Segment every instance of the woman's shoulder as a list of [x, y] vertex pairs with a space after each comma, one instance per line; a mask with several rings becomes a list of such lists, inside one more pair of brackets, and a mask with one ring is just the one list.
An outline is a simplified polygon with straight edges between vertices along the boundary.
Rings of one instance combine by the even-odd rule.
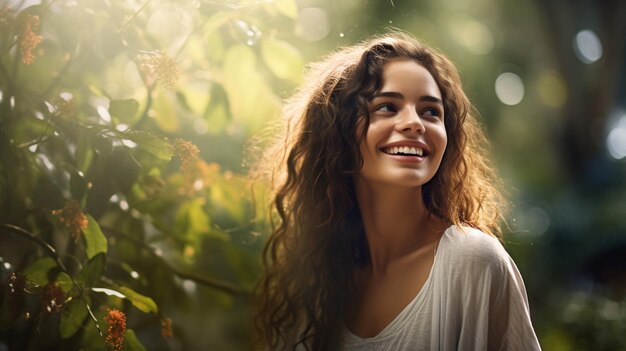
[[442, 254], [454, 260], [458, 260], [464, 266], [472, 265], [491, 266], [501, 266], [510, 262], [511, 258], [499, 240], [494, 236], [486, 233], [478, 229], [466, 226], [461, 226], [452, 225], [445, 232], [441, 240], [440, 247]]

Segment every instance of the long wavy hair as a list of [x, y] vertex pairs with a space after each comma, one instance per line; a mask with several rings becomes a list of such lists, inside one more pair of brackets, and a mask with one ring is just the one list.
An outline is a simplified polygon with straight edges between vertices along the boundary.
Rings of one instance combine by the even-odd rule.
[[356, 127], [363, 121], [369, 126], [368, 103], [381, 87], [383, 69], [386, 62], [398, 58], [412, 59], [427, 69], [436, 81], [442, 94], [448, 143], [441, 165], [433, 179], [423, 186], [422, 197], [430, 213], [449, 223], [474, 227], [498, 237], [501, 211], [506, 203], [502, 195], [499, 178], [489, 164], [484, 131], [476, 118], [476, 112], [463, 90], [457, 70], [447, 58], [436, 50], [403, 33], [389, 33], [340, 50], [308, 68], [305, 83], [284, 107], [282, 139], [269, 148], [260, 164], [267, 169], [273, 185], [272, 231], [263, 254], [265, 274], [257, 288], [257, 314], [255, 319], [258, 346], [267, 349], [295, 349], [297, 345], [314, 350], [336, 349], [350, 297], [355, 293], [354, 272], [368, 262], [369, 254], [354, 190], [353, 177], [361, 168], [363, 159], [358, 148], [368, 129]]

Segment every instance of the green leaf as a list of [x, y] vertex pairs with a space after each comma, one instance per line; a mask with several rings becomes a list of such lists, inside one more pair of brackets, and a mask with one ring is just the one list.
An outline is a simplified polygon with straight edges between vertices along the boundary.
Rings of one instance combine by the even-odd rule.
[[[257, 63], [255, 52], [247, 46], [242, 44], [231, 46], [226, 54], [226, 58], [224, 62], [224, 73], [226, 79], [224, 83], [228, 83], [232, 77], [237, 83], [244, 82], [246, 78], [252, 78], [256, 80], [260, 78], [256, 69], [256, 61]], [[252, 77], [247, 77], [247, 73], [256, 72]], [[233, 76], [230, 75], [232, 72]]]
[[168, 132], [178, 132], [180, 125], [176, 112], [176, 97], [174, 92], [162, 87], [159, 85], [155, 91], [155, 95], [152, 106], [154, 114], [154, 120], [161, 130]]
[[124, 341], [123, 350], [128, 351], [145, 351], [145, 347], [144, 347], [136, 336], [133, 330], [129, 329], [127, 329], [125, 334]]
[[114, 296], [119, 298], [123, 298], [128, 300], [138, 309], [146, 313], [158, 313], [158, 308], [154, 300], [131, 289], [123, 286], [118, 289], [119, 291], [107, 288], [91, 288], [92, 291], [105, 294], [109, 296]]
[[280, 107], [280, 100], [272, 93], [272, 89], [266, 82], [260, 74], [256, 66], [256, 55], [250, 48], [244, 45], [235, 45], [229, 49], [224, 60], [223, 76], [222, 83], [227, 93], [231, 112], [234, 120], [244, 126], [251, 132], [256, 131], [262, 127], [266, 121], [274, 117], [278, 114]]
[[50, 269], [57, 267], [56, 262], [52, 258], [46, 257], [36, 261], [32, 264], [23, 272], [28, 280], [34, 284], [40, 286], [46, 285], [49, 281], [48, 273]]
[[133, 120], [137, 112], [139, 107], [139, 103], [134, 99], [124, 99], [122, 100], [111, 100], [109, 104], [109, 112], [112, 117], [116, 117], [121, 121], [127, 122]]
[[105, 294], [109, 296], [113, 296], [129, 300], [135, 307], [143, 312], [147, 313], [151, 312], [157, 314], [158, 312], [158, 307], [154, 301], [154, 300], [131, 289], [130, 288], [121, 286], [117, 290], [106, 288], [91, 288], [92, 291]]
[[91, 141], [95, 152], [99, 155], [105, 157], [110, 157], [113, 153], [113, 149], [112, 138], [100, 134], [96, 134]]
[[177, 230], [183, 237], [185, 239], [189, 241], [196, 241], [200, 240], [202, 234], [206, 234], [210, 229], [209, 225], [211, 220], [209, 216], [208, 216], [204, 207], [203, 199], [199, 198], [182, 203], [176, 214], [175, 221]]
[[90, 259], [100, 253], [106, 253], [108, 247], [107, 240], [100, 228], [97, 222], [91, 215], [87, 215], [88, 219], [88, 226], [83, 232], [86, 244], [86, 253], [88, 258]]
[[56, 278], [56, 283], [58, 287], [62, 289], [65, 294], [66, 294], [72, 289], [74, 285], [72, 280], [70, 276], [64, 272], [60, 272]]
[[106, 256], [104, 253], [99, 253], [89, 260], [80, 273], [79, 272], [78, 279], [86, 286], [92, 286], [99, 281], [105, 266]]
[[9, 135], [11, 135], [14, 143], [18, 145], [38, 140], [42, 137], [54, 135], [55, 127], [46, 120], [41, 120], [34, 118], [23, 117], [18, 119], [14, 123], [9, 126]]
[[129, 288], [125, 287], [120, 287], [119, 289], [121, 293], [125, 295], [128, 300], [138, 309], [146, 313], [152, 312], [156, 314], [158, 312], [158, 308], [154, 300], [144, 295], [140, 294]]
[[224, 41], [222, 37], [219, 32], [213, 32], [206, 35], [202, 44], [205, 49], [205, 56], [203, 60], [207, 59], [212, 62], [221, 62], [224, 56], [225, 52], [225, 46]]
[[228, 127], [231, 121], [227, 105], [228, 99], [227, 94], [222, 85], [218, 84], [213, 84], [211, 88], [211, 102], [206, 109], [203, 116], [207, 122], [208, 132], [212, 134], [218, 134], [223, 133]]
[[106, 332], [106, 326], [103, 320], [107, 313], [105, 309], [91, 309], [94, 315], [99, 322], [99, 327], [105, 330], [99, 330], [96, 328], [96, 324], [93, 320], [89, 320], [83, 324], [83, 328], [80, 334], [79, 332], [80, 339], [79, 343], [80, 347], [75, 349], [85, 350], [102, 351], [108, 350], [104, 339], [101, 335], [102, 332]]
[[87, 316], [88, 312], [86, 305], [86, 301], [81, 298], [73, 299], [64, 305], [61, 312], [60, 331], [61, 337], [65, 339], [70, 337], [76, 333], [79, 330]]
[[89, 132], [84, 133], [80, 133], [78, 136], [78, 144], [76, 149], [75, 158], [75, 162], [77, 169], [85, 173], [86, 173], [90, 166], [93, 158], [93, 153], [94, 155], [92, 144], [91, 146], [92, 137]]
[[136, 143], [138, 147], [157, 157], [157, 158], [168, 162], [171, 158], [171, 146], [169, 142], [163, 138], [161, 138], [149, 133], [137, 131], [130, 131], [123, 134], [123, 138], [128, 139]]
[[188, 84], [185, 86], [180, 88], [179, 92], [176, 94], [179, 96], [179, 100], [185, 100], [181, 101], [181, 105], [185, 105], [190, 111], [197, 115], [201, 115], [205, 110], [210, 100], [210, 92], [208, 84], [203, 83], [198, 83]]
[[304, 59], [297, 49], [287, 42], [273, 38], [269, 38], [261, 42], [261, 49], [262, 57], [265, 63], [275, 76], [281, 79], [297, 82], [301, 81], [302, 75], [302, 71], [304, 64]]
[[229, 127], [231, 120], [230, 120], [227, 106], [224, 103], [221, 102], [212, 104], [207, 110], [206, 119], [208, 127], [207, 131], [212, 134], [215, 135], [222, 133]]
[[233, 11], [234, 12], [217, 12], [210, 18], [206, 22], [203, 28], [203, 33], [212, 33], [216, 31], [227, 23], [237, 14]]
[[112, 289], [104, 288], [97, 288], [93, 287], [95, 288], [91, 288], [92, 291], [100, 293], [103, 293], [109, 296], [114, 296], [120, 298], [126, 298], [126, 296], [120, 292], [117, 291]]

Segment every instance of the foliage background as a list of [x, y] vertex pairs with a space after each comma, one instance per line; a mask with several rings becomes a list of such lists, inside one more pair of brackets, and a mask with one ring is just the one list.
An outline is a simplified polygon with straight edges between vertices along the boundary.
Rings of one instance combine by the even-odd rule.
[[[624, 1], [507, 1], [485, 0], [405, 1], [316, 0], [232, 1], [132, 0], [32, 1], [2, 0], [0, 7], [0, 343], [0, 350], [77, 349], [106, 349], [106, 309], [115, 308], [126, 313], [125, 349], [174, 350], [248, 350], [250, 341], [249, 312], [250, 294], [260, 274], [259, 257], [267, 231], [263, 198], [263, 184], [253, 184], [246, 176], [246, 160], [254, 159], [256, 149], [246, 146], [265, 124], [278, 117], [282, 99], [290, 95], [301, 81], [302, 67], [341, 45], [348, 45], [391, 27], [409, 32], [447, 53], [460, 68], [467, 93], [480, 111], [493, 144], [496, 161], [510, 189], [513, 207], [505, 240], [526, 281], [534, 323], [545, 350], [614, 350], [626, 348], [623, 332], [626, 322], [626, 170], [624, 152], [626, 140], [625, 7]], [[591, 61], [581, 53], [578, 33], [591, 29], [601, 44], [601, 56]], [[497, 89], [495, 83], [502, 73], [513, 73], [519, 78]], [[162, 322], [171, 320], [173, 336], [163, 335]], [[523, 95], [514, 105], [506, 98], [520, 94], [520, 81]]]

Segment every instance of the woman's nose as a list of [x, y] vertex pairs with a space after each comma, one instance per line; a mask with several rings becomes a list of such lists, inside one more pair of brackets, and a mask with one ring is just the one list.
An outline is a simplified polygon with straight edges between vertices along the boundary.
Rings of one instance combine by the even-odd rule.
[[419, 115], [415, 109], [410, 108], [405, 110], [399, 117], [401, 117], [397, 124], [398, 130], [401, 132], [408, 132], [406, 131], [417, 133], [425, 133], [425, 128]]

